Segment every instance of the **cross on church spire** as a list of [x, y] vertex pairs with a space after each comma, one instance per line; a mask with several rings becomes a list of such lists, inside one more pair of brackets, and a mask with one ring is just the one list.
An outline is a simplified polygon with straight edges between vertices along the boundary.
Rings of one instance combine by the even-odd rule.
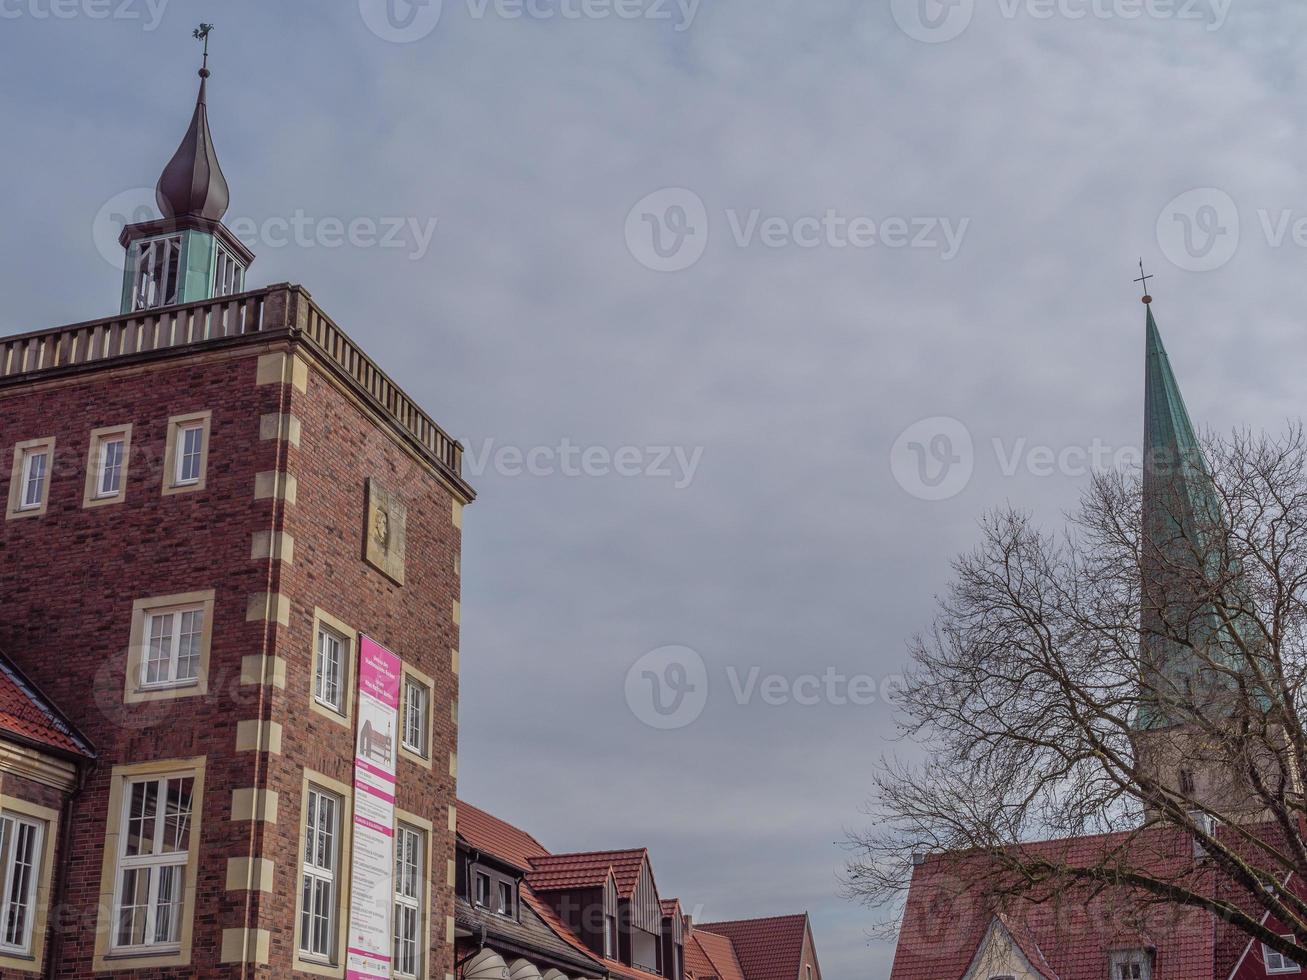
[[1137, 283], [1141, 283], [1143, 291], [1142, 302], [1146, 305], [1151, 304], [1152, 298], [1148, 291], [1148, 280], [1154, 277], [1151, 275], [1145, 274], [1142, 259], [1141, 257], [1139, 261], [1140, 278], [1133, 280]]

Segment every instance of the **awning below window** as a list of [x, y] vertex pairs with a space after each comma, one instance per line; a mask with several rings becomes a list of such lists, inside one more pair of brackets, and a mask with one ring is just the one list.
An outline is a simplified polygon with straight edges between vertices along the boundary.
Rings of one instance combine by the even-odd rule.
[[490, 949], [484, 949], [468, 960], [464, 967], [463, 974], [464, 980], [509, 980], [510, 976], [509, 968], [504, 959], [497, 953]]
[[567, 975], [556, 969], [550, 969], [543, 974], [541, 980], [569, 980]]

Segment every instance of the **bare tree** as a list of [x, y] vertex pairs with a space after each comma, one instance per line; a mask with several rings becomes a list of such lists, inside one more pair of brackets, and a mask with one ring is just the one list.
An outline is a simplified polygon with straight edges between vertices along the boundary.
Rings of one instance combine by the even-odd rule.
[[[1146, 461], [1140, 472], [1099, 475], [1059, 533], [1042, 532], [1025, 514], [1007, 509], [984, 520], [980, 546], [955, 562], [955, 580], [930, 631], [912, 643], [916, 666], [901, 696], [904, 736], [925, 746], [926, 763], [885, 762], [869, 811], [875, 826], [850, 838], [849, 888], [862, 901], [892, 910], [910, 881], [914, 854], [933, 853], [965, 867], [965, 881], [995, 901], [1046, 901], [1064, 887], [1129, 889], [1142, 903], [1212, 912], [1284, 955], [1307, 964], [1307, 902], [1284, 882], [1292, 875], [1307, 877], [1307, 812], [1300, 775], [1307, 769], [1303, 700], [1307, 668], [1307, 441], [1299, 425], [1278, 438], [1244, 432], [1206, 442], [1204, 455]], [[1160, 872], [1129, 843], [1166, 826], [1190, 835], [1203, 859]], [[1125, 833], [1098, 850], [1022, 846], [1033, 840], [1074, 838], [1108, 831]], [[1262, 921], [1265, 912], [1284, 923], [1289, 939]]]

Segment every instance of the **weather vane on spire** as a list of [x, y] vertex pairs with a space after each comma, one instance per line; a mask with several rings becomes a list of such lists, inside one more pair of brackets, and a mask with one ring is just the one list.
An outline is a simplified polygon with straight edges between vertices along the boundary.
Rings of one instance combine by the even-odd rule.
[[209, 77], [209, 71], [207, 67], [209, 36], [215, 25], [208, 23], [201, 23], [198, 28], [193, 31], [193, 37], [197, 40], [202, 40], [204, 45], [203, 52], [203, 63], [200, 73], [201, 77], [205, 78]]
[[1147, 305], [1152, 303], [1152, 298], [1148, 291], [1148, 280], [1154, 277], [1151, 275], [1145, 274], [1142, 259], [1140, 257], [1139, 266], [1141, 277], [1133, 281], [1142, 284], [1143, 292], [1142, 302]]

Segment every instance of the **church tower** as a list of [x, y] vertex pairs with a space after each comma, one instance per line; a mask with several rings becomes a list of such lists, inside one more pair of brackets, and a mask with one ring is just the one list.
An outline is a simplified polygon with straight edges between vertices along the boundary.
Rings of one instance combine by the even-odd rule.
[[156, 184], [156, 200], [162, 219], [125, 226], [119, 240], [126, 250], [121, 312], [127, 314], [178, 304], [203, 301], [243, 292], [246, 272], [255, 257], [221, 221], [229, 205], [229, 188], [218, 161], [208, 120], [207, 93], [209, 24], [195, 33], [206, 42], [197, 100], [189, 128]]
[[1143, 453], [1140, 615], [1140, 703], [1134, 723], [1135, 752], [1141, 775], [1183, 798], [1192, 809], [1206, 807], [1225, 814], [1250, 815], [1255, 812], [1246, 775], [1228, 761], [1239, 754], [1219, 737], [1228, 720], [1250, 708], [1247, 698], [1238, 694], [1229, 677], [1239, 668], [1243, 629], [1221, 616], [1211, 600], [1212, 589], [1229, 596], [1244, 590], [1238, 564], [1223, 551], [1223, 516], [1213, 480], [1154, 317], [1150, 297], [1146, 296], [1144, 440]]

